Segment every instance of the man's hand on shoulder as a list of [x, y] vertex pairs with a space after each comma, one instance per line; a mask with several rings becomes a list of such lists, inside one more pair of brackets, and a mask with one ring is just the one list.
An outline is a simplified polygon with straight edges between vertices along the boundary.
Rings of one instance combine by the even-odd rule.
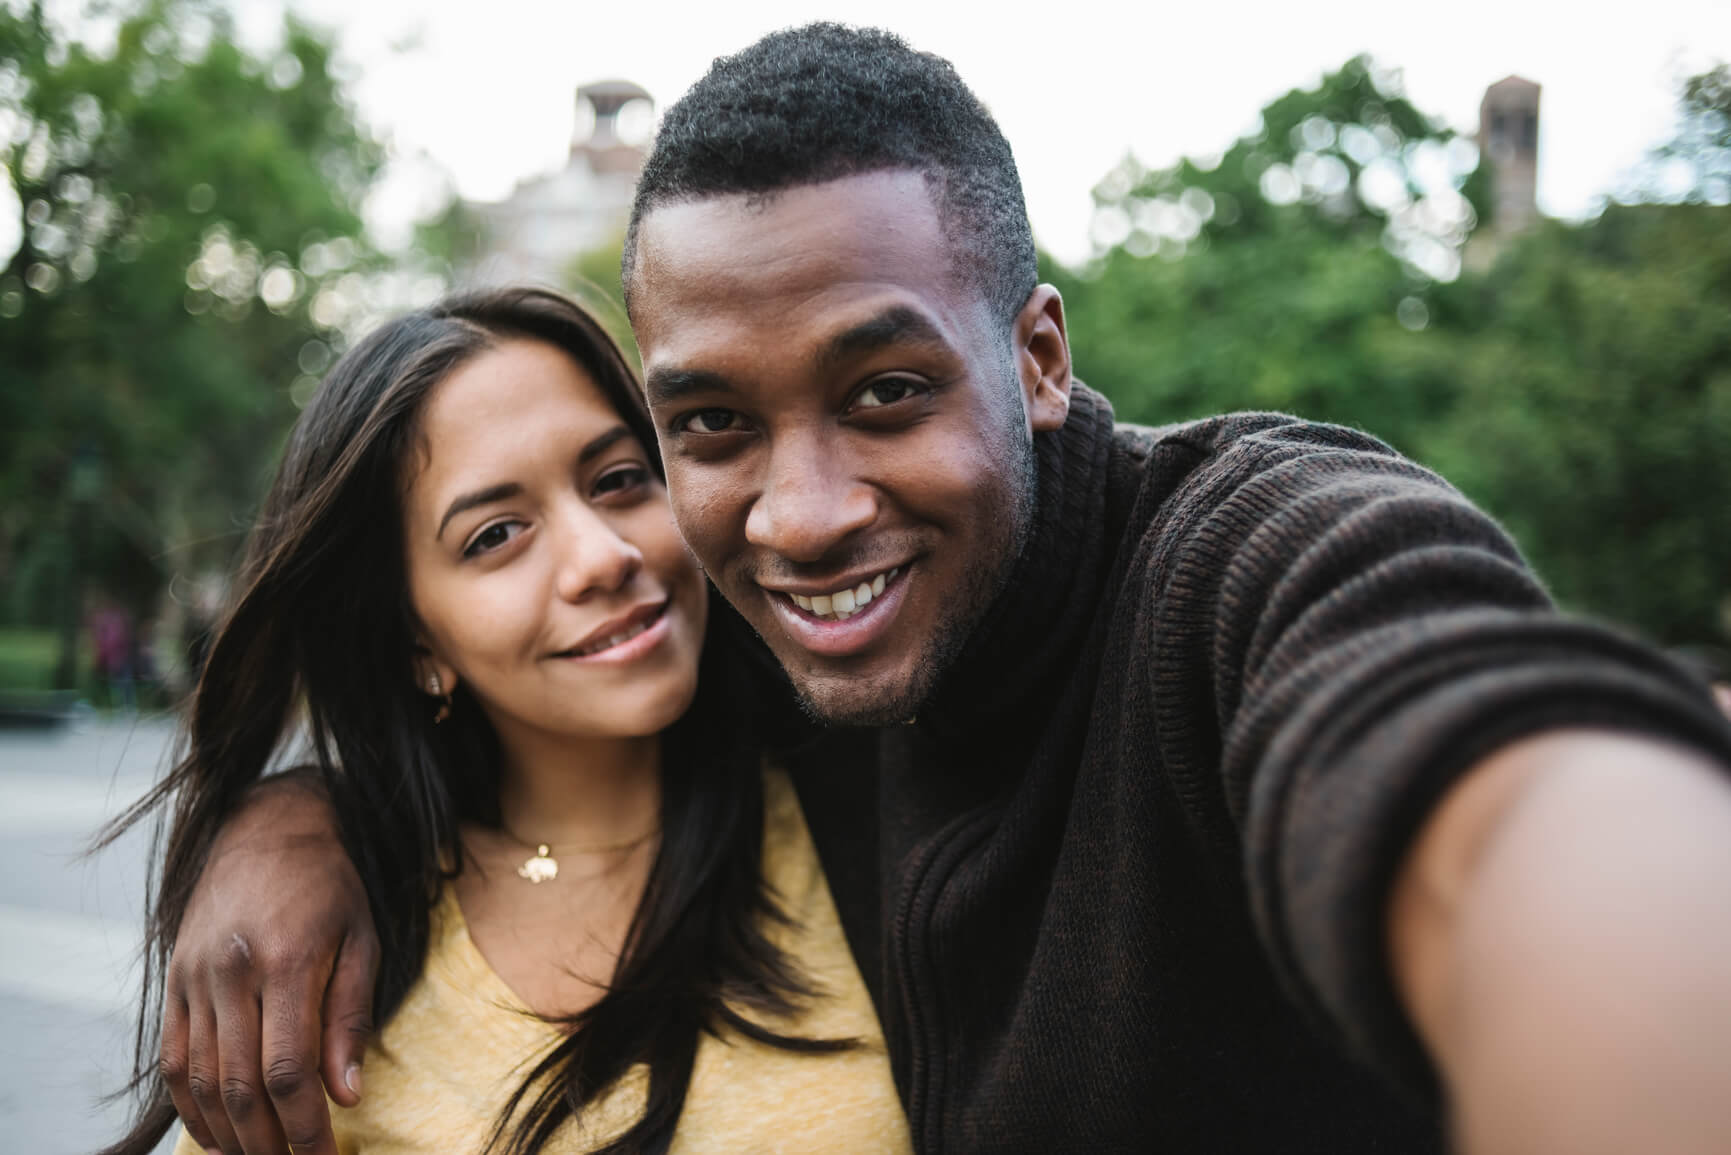
[[1689, 749], [1629, 734], [1561, 730], [1518, 741], [1481, 762], [1447, 794], [1414, 843], [1390, 896], [1389, 941], [1396, 985], [1444, 1080], [1457, 1148], [1468, 1155], [1650, 1151], [1685, 1153], [1731, 1152], [1731, 778], [1723, 767]]
[[363, 886], [337, 835], [334, 817], [316, 784], [287, 775], [259, 786], [219, 835], [188, 903], [166, 976], [161, 1068], [176, 1108], [194, 1139], [207, 1148], [255, 1155], [336, 1154], [325, 1093], [346, 1107], [359, 1101], [361, 1060], [371, 1027], [371, 1006], [378, 947]]

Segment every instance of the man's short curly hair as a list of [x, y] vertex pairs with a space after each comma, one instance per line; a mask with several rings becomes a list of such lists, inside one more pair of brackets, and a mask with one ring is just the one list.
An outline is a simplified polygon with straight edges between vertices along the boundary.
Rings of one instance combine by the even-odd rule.
[[624, 249], [622, 275], [629, 309], [638, 230], [645, 215], [660, 205], [736, 193], [764, 194], [880, 170], [903, 169], [921, 171], [933, 192], [957, 270], [974, 281], [997, 316], [1007, 324], [1017, 314], [1036, 284], [1036, 255], [1017, 170], [1008, 144], [995, 122], [946, 60], [913, 49], [891, 32], [816, 23], [770, 34], [734, 56], [719, 58], [690, 91], [667, 110], [637, 187]]

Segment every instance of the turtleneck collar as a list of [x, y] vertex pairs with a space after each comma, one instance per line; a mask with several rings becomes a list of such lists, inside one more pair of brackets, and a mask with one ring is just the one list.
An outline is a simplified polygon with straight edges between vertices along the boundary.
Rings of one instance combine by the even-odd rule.
[[1032, 532], [1010, 578], [917, 719], [921, 727], [936, 736], [978, 735], [980, 725], [999, 725], [1012, 732], [1011, 718], [1038, 718], [1041, 694], [1054, 677], [1062, 677], [1098, 603], [1097, 593], [1107, 562], [1105, 491], [1114, 426], [1113, 410], [1105, 398], [1076, 382], [1065, 424], [1059, 431], [1035, 435], [1039, 490]]

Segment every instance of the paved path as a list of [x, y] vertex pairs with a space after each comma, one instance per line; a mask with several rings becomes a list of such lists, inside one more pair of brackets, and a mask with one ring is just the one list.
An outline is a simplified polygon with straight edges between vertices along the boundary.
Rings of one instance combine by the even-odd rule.
[[118, 1136], [127, 1118], [127, 1104], [102, 1104], [102, 1097], [120, 1087], [130, 1067], [138, 978], [136, 961], [150, 852], [149, 830], [135, 831], [94, 858], [80, 857], [94, 831], [151, 784], [164, 766], [173, 737], [172, 725], [159, 720], [84, 723], [56, 731], [0, 731], [0, 1150], [38, 1155], [86, 1154]]

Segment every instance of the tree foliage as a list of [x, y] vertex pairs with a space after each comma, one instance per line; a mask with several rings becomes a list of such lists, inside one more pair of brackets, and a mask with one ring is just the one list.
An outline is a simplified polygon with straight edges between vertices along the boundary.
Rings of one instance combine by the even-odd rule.
[[626, 313], [621, 277], [624, 231], [620, 230], [610, 242], [575, 258], [564, 277], [564, 287], [597, 317], [634, 365], [641, 366], [641, 357]]
[[1054, 267], [1047, 271], [1065, 294], [1079, 371], [1113, 398], [1124, 417], [1166, 422], [1234, 408], [1285, 409], [1324, 419], [1369, 426], [1408, 448], [1414, 431], [1448, 403], [1448, 385], [1408, 338], [1441, 307], [1432, 289], [1458, 273], [1461, 247], [1479, 216], [1475, 148], [1429, 121], [1398, 93], [1397, 79], [1358, 57], [1310, 92], [1292, 91], [1263, 110], [1261, 128], [1239, 140], [1215, 163], [1186, 162], [1153, 172], [1129, 159], [1099, 185], [1096, 235], [1113, 242], [1092, 265], [1074, 276]]
[[1674, 137], [1659, 148], [1636, 170], [1633, 200], [1731, 205], [1731, 67], [1723, 64], [1689, 79], [1684, 83], [1679, 124]]
[[[1311, 91], [1290, 93], [1264, 109], [1261, 127], [1209, 165], [1190, 161], [1152, 172], [1128, 160], [1096, 190], [1099, 256], [1077, 272], [1049, 264], [1045, 272], [1063, 291], [1078, 374], [1110, 395], [1122, 418], [1161, 424], [1234, 408], [1274, 409], [1365, 428], [1436, 467], [1509, 524], [1564, 603], [1636, 625], [1668, 643], [1728, 637], [1725, 600], [1731, 595], [1731, 212], [1710, 204], [1617, 206], [1582, 226], [1548, 222], [1508, 244], [1475, 238], [1481, 262], [1460, 261], [1490, 199], [1472, 147], [1415, 110], [1368, 60], [1356, 59]], [[1710, 177], [1724, 152], [1711, 110], [1727, 90], [1722, 68], [1688, 85], [1678, 136], [1664, 151]]]
[[289, 387], [299, 373], [319, 373], [341, 339], [338, 284], [367, 258], [357, 209], [381, 162], [380, 147], [361, 129], [333, 71], [328, 38], [291, 20], [276, 55], [258, 59], [237, 44], [223, 11], [196, 0], [149, 0], [116, 16], [112, 45], [97, 50], [54, 26], [40, 5], [0, 8], [0, 165], [19, 195], [23, 241], [0, 271], [0, 586], [7, 590], [5, 618], [41, 622], [63, 614], [65, 592], [81, 571], [98, 572], [107, 591], [143, 612], [173, 571], [226, 562], [294, 410]]
[[1459, 382], [1459, 395], [1444, 419], [1420, 439], [1422, 454], [1506, 521], [1562, 601], [1633, 623], [1668, 643], [1700, 642], [1727, 637], [1726, 599], [1731, 596], [1731, 210], [1703, 205], [1614, 206], [1585, 226], [1547, 223], [1518, 242], [1489, 272], [1462, 285], [1464, 306], [1447, 330], [1436, 335]]

